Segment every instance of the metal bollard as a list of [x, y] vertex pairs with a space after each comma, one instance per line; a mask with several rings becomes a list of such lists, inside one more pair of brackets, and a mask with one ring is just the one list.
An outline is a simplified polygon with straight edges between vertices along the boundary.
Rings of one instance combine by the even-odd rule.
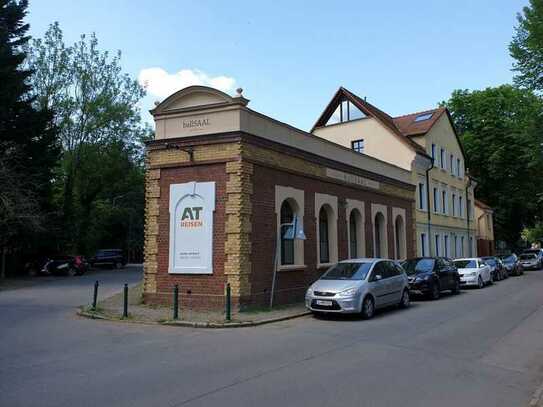
[[92, 310], [95, 311], [96, 311], [97, 304], [98, 290], [99, 283], [97, 280], [94, 285], [93, 299], [92, 306]]
[[231, 321], [231, 290], [230, 285], [231, 284], [227, 283], [226, 288], [226, 303], [225, 305], [226, 321]]
[[123, 318], [127, 318], [128, 316], [128, 284], [125, 283], [124, 286], [124, 293], [123, 312]]
[[177, 320], [179, 316], [178, 314], [179, 308], [178, 304], [179, 304], [178, 300], [179, 294], [179, 287], [177, 284], [174, 286], [173, 297], [173, 319], [176, 320]]

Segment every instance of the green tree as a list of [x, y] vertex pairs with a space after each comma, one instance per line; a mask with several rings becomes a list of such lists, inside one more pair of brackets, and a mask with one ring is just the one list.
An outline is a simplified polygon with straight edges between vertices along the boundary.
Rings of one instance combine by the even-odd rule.
[[514, 81], [519, 85], [535, 91], [543, 91], [543, 0], [530, 0], [530, 5], [523, 8], [523, 12], [518, 14], [517, 18], [518, 22], [513, 39], [509, 46], [510, 54], [515, 60], [513, 70], [518, 73]]
[[[70, 249], [84, 251], [90, 250], [86, 239], [91, 226], [89, 216], [104, 190], [113, 190], [117, 179], [123, 179], [127, 176], [121, 171], [113, 174], [110, 168], [119, 168], [109, 161], [111, 150], [121, 145], [126, 157], [135, 168], [139, 166], [137, 159], [140, 140], [148, 130], [142, 125], [138, 103], [145, 92], [132, 77], [122, 71], [119, 52], [112, 55], [107, 51], [100, 50], [96, 36], [92, 34], [88, 36], [82, 35], [79, 41], [70, 46], [65, 45], [59, 23], [53, 23], [49, 28], [42, 39], [34, 39], [28, 48], [28, 66], [35, 73], [30, 77], [36, 102], [40, 107], [55, 110], [54, 121], [60, 132], [63, 153], [57, 176], [56, 201], [63, 214], [64, 244]], [[142, 190], [140, 185], [131, 185], [136, 190]]]
[[2, 251], [2, 274], [4, 274], [5, 255], [8, 247], [12, 249], [26, 245], [28, 236], [37, 233], [46, 221], [51, 188], [52, 173], [59, 153], [56, 130], [51, 122], [52, 117], [48, 109], [35, 108], [34, 102], [28, 80], [32, 72], [24, 67], [25, 53], [24, 48], [30, 38], [26, 35], [29, 26], [23, 20], [26, 14], [27, 0], [0, 0], [0, 171], [0, 247]]
[[467, 164], [470, 173], [478, 181], [477, 196], [495, 208], [496, 238], [515, 245], [523, 228], [532, 226], [543, 208], [542, 200], [543, 184], [540, 180], [543, 172], [543, 156], [542, 152], [543, 140], [543, 102], [530, 91], [509, 85], [504, 85], [479, 91], [455, 90], [448, 101], [443, 103], [450, 111], [467, 156]]

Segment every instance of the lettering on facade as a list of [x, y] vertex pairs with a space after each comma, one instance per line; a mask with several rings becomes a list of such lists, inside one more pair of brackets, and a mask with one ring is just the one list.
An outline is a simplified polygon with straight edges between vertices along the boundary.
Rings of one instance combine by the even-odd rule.
[[182, 125], [184, 129], [199, 129], [207, 126], [211, 123], [210, 122], [208, 118], [205, 118], [201, 119], [187, 119], [183, 120]]
[[187, 183], [170, 185], [170, 226], [169, 259], [169, 273], [176, 274], [213, 274], [213, 214], [215, 207], [215, 182], [189, 182]]
[[203, 227], [204, 223], [200, 218], [200, 214], [204, 207], [187, 207], [183, 209], [181, 219], [180, 226], [186, 228], [194, 228]]
[[326, 168], [326, 176], [348, 183], [354, 184], [365, 187], [375, 189], [380, 189], [380, 183], [376, 181], [369, 179], [353, 174], [347, 173], [334, 169]]

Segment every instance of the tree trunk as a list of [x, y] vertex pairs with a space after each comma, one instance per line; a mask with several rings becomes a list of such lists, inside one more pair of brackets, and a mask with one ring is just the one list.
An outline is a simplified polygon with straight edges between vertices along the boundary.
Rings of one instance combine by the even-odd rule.
[[3, 246], [1, 254], [0, 274], [0, 279], [5, 279], [6, 275], [6, 269], [5, 271], [6, 265], [6, 254], [7, 250], [5, 246], [4, 248]]

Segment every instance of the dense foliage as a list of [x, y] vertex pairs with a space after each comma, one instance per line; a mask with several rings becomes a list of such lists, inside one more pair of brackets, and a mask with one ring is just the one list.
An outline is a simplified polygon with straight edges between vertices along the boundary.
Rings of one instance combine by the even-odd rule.
[[524, 8], [522, 13], [517, 16], [518, 22], [513, 39], [509, 46], [510, 54], [515, 60], [513, 69], [517, 74], [514, 81], [520, 86], [540, 92], [543, 91], [543, 0], [530, 0], [530, 5]]
[[57, 141], [57, 130], [53, 124], [51, 112], [45, 107], [36, 106], [29, 82], [32, 71], [23, 67], [26, 56], [24, 49], [30, 38], [26, 35], [29, 27], [23, 22], [27, 8], [27, 0], [0, 0], [0, 250], [2, 254], [2, 274], [4, 270], [6, 252], [12, 252], [32, 246], [40, 232], [47, 228], [51, 220], [51, 207], [53, 170], [58, 158], [59, 148]]
[[27, 65], [33, 72], [30, 81], [36, 106], [54, 111], [54, 122], [59, 130], [62, 154], [55, 173], [53, 200], [60, 214], [60, 225], [56, 237], [57, 243], [63, 250], [87, 254], [104, 247], [122, 248], [131, 253], [141, 252], [143, 236], [143, 189], [144, 169], [141, 160], [141, 141], [149, 130], [141, 124], [138, 102], [145, 93], [133, 78], [122, 72], [120, 64], [120, 51], [113, 55], [99, 49], [98, 40], [94, 34], [88, 37], [84, 35], [70, 47], [64, 43], [63, 34], [57, 22], [49, 27], [43, 39], [33, 39], [27, 48]]
[[503, 85], [498, 87], [478, 91], [456, 90], [445, 104], [451, 112], [456, 128], [460, 135], [467, 157], [467, 164], [470, 174], [478, 181], [476, 196], [495, 209], [495, 225], [496, 239], [506, 241], [511, 247], [516, 245], [523, 228], [533, 226], [543, 209], [543, 183], [541, 179], [543, 172], [543, 101], [530, 91], [509, 85]]

